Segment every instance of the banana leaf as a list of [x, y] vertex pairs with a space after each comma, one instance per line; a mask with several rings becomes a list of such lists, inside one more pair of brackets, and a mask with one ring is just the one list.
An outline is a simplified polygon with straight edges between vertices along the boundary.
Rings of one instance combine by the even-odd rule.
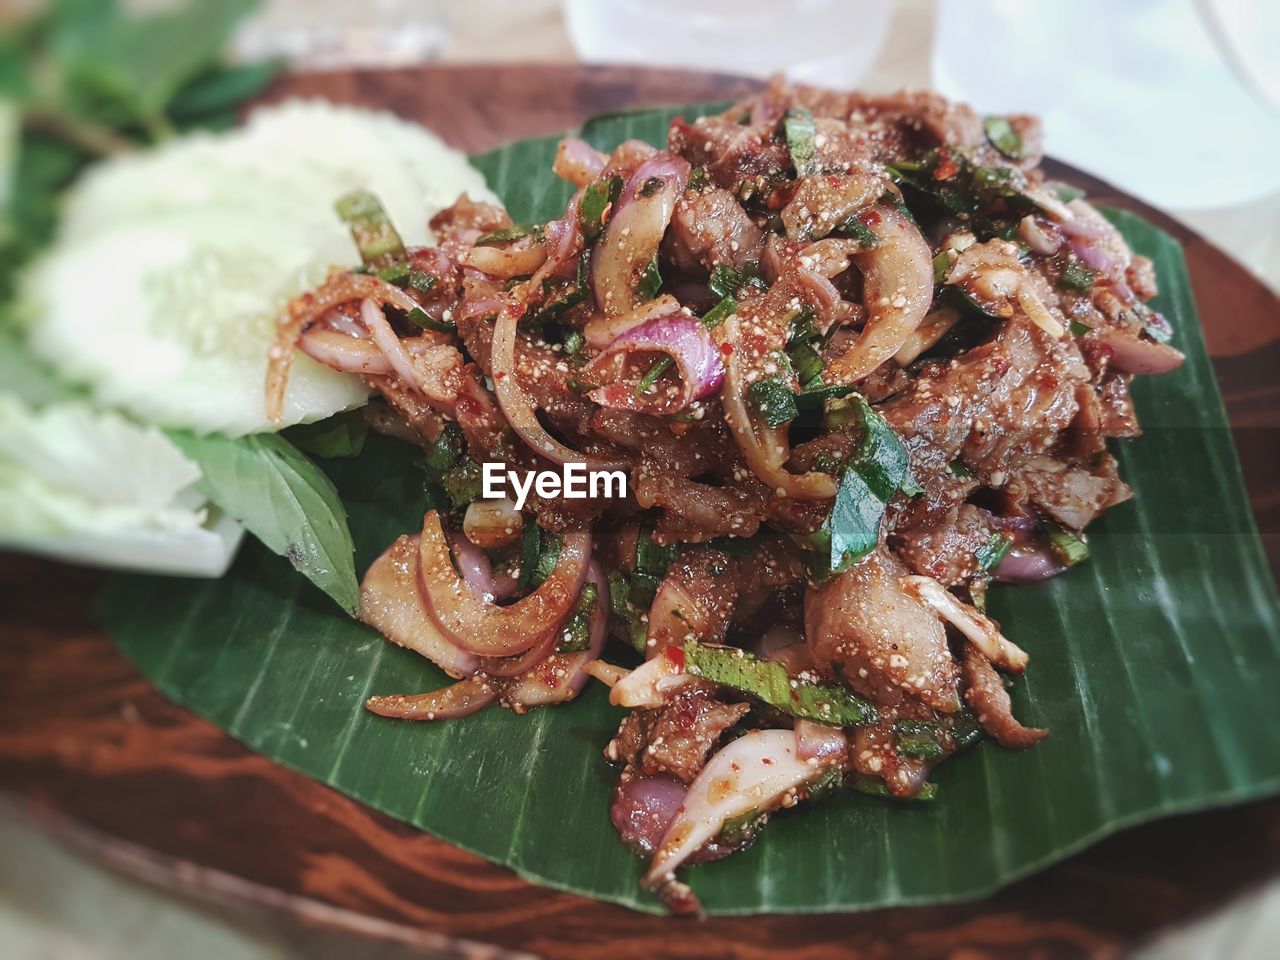
[[[1027, 724], [1052, 728], [1052, 736], [1032, 750], [1013, 754], [986, 742], [938, 768], [936, 802], [911, 805], [845, 792], [774, 817], [750, 851], [693, 869], [688, 876], [709, 912], [840, 911], [978, 897], [1071, 854], [1108, 833], [1147, 819], [1254, 798], [1280, 790], [1280, 731], [1275, 707], [1280, 671], [1276, 591], [1257, 534], [1196, 314], [1181, 249], [1171, 237], [1129, 213], [1111, 212], [1134, 249], [1154, 259], [1162, 290], [1155, 306], [1172, 320], [1188, 362], [1179, 371], [1134, 385], [1146, 436], [1117, 446], [1121, 470], [1136, 495], [1090, 529], [1091, 558], [1065, 576], [1037, 586], [993, 589], [990, 610], [1031, 656], [1031, 668], [1012, 690], [1016, 714]], [[643, 864], [617, 840], [606, 813], [614, 773], [600, 754], [620, 718], [597, 683], [570, 705], [518, 716], [494, 708], [462, 720], [432, 724], [381, 719], [363, 711], [367, 695], [425, 690], [447, 682], [437, 669], [348, 618], [282, 559], [253, 544], [218, 583], [129, 576], [112, 581], [96, 608], [118, 645], [161, 690], [258, 751], [385, 812], [546, 885], [648, 911], [660, 908], [636, 883]], [[325, 463], [347, 507], [361, 572], [396, 535], [419, 527], [425, 498], [418, 458], [393, 442], [371, 436], [360, 458]], [[558, 215], [571, 191], [549, 173], [555, 138], [517, 143], [475, 159], [520, 223]], [[584, 128], [585, 138], [606, 149], [627, 136], [661, 142], [672, 110], [603, 117]]]

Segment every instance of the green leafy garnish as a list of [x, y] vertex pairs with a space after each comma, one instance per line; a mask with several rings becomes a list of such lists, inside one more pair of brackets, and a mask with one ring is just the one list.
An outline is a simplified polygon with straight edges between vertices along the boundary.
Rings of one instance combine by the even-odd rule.
[[440, 485], [452, 508], [461, 508], [481, 498], [483, 488], [482, 469], [478, 463], [469, 457], [464, 457], [454, 466], [440, 476]]
[[1060, 274], [1060, 282], [1064, 287], [1081, 292], [1089, 292], [1093, 287], [1095, 276], [1093, 271], [1076, 258], [1072, 257], [1067, 260]]
[[992, 531], [987, 539], [978, 549], [975, 553], [975, 559], [980, 570], [987, 572], [994, 571], [1005, 557], [1012, 545], [1012, 539], [1006, 534], [999, 531]]
[[662, 286], [662, 279], [656, 255], [646, 266], [638, 278], [635, 290], [637, 295], [643, 300], [650, 300], [657, 296]]
[[461, 428], [453, 421], [446, 423], [434, 442], [426, 451], [423, 464], [428, 473], [438, 477], [457, 465], [464, 455], [465, 441]]
[[1007, 119], [1003, 117], [991, 116], [984, 119], [984, 126], [987, 138], [1001, 154], [1011, 159], [1021, 159], [1023, 152], [1023, 143], [1021, 137], [1015, 132]]
[[528, 316], [525, 322], [535, 326], [541, 325], [561, 316], [569, 310], [585, 301], [588, 292], [589, 252], [584, 252], [579, 258], [573, 283], [561, 289], [559, 297]]
[[879, 778], [867, 775], [857, 775], [852, 782], [853, 788], [859, 792], [873, 796], [891, 799], [895, 802], [905, 800], [910, 801], [931, 802], [935, 800], [938, 792], [936, 784], [927, 781], [917, 793], [909, 797], [897, 797], [890, 792], [884, 782]]
[[[405, 258], [406, 253], [402, 240], [377, 197], [367, 190], [356, 190], [345, 195], [336, 202], [335, 207], [339, 217], [348, 225], [364, 265], [376, 270], [391, 267]], [[404, 276], [406, 282], [408, 277], [408, 265], [402, 265], [405, 271]]]
[[812, 113], [808, 109], [794, 108], [787, 111], [783, 122], [786, 140], [794, 168], [798, 177], [803, 177], [816, 172], [815, 125]]
[[535, 229], [526, 225], [514, 224], [507, 227], [485, 233], [476, 238], [475, 246], [485, 246], [501, 244], [514, 241], [530, 235]]
[[896, 751], [905, 756], [923, 759], [936, 759], [946, 755], [941, 728], [936, 724], [929, 721], [902, 719], [894, 722], [891, 727]]
[[376, 270], [373, 274], [379, 279], [397, 286], [403, 287], [408, 285], [412, 271], [410, 265], [405, 262], [391, 264], [386, 267]]
[[875, 247], [880, 241], [880, 237], [857, 216], [852, 216], [841, 228], [843, 232], [847, 233], [859, 242], [860, 248], [866, 250]]
[[327, 459], [344, 459], [356, 457], [361, 453], [368, 435], [368, 424], [361, 411], [353, 410], [310, 424], [300, 424], [287, 430], [288, 439], [303, 452]]
[[769, 815], [752, 810], [742, 814], [725, 820], [717, 837], [717, 843], [729, 846], [738, 847], [751, 843], [767, 821]]
[[1088, 546], [1081, 536], [1076, 535], [1059, 524], [1047, 520], [1042, 523], [1042, 528], [1049, 540], [1052, 551], [1059, 560], [1067, 566], [1073, 566], [1088, 558], [1089, 554]]
[[685, 670], [690, 674], [745, 693], [782, 712], [794, 717], [842, 727], [862, 725], [875, 722], [877, 715], [874, 705], [842, 686], [826, 685], [791, 677], [780, 663], [760, 659], [740, 649], [705, 645], [688, 639], [684, 644]]
[[741, 288], [749, 284], [759, 289], [764, 289], [766, 285], [758, 273], [750, 269], [740, 271], [730, 267], [721, 265], [714, 268], [711, 273], [708, 283], [708, 289], [715, 297], [723, 299], [736, 297]]
[[591, 243], [598, 237], [603, 228], [605, 215], [611, 206], [616, 203], [623, 187], [623, 179], [616, 175], [592, 183], [585, 189], [579, 206], [579, 219], [586, 243]]
[[797, 417], [799, 413], [794, 394], [783, 377], [776, 376], [759, 379], [748, 387], [748, 399], [756, 413], [767, 426], [774, 428], [784, 425]]
[[590, 637], [590, 621], [598, 596], [598, 589], [594, 583], [587, 583], [582, 589], [575, 605], [561, 630], [561, 636], [556, 648], [558, 653], [571, 653], [580, 652], [588, 648]]
[[678, 558], [679, 548], [674, 544], [663, 546], [658, 544], [649, 532], [643, 530], [637, 538], [635, 561], [635, 571], [660, 578], [664, 577], [669, 567]]
[[293, 566], [353, 616], [357, 610], [360, 596], [354, 568], [354, 549], [345, 510], [331, 481], [316, 465], [278, 434], [258, 434], [233, 439], [217, 434], [198, 436], [185, 431], [170, 431], [170, 438], [201, 467], [202, 478], [196, 486], [225, 512], [238, 520], [268, 548], [288, 559]]
[[862, 434], [858, 447], [840, 482], [832, 510], [818, 531], [809, 537], [804, 545], [821, 551], [810, 567], [811, 574], [820, 581], [848, 569], [872, 552], [878, 543], [880, 525], [889, 501], [898, 492], [913, 496], [922, 490], [912, 475], [909, 455], [901, 440], [887, 422], [859, 396], [836, 402], [854, 413], [861, 422]]
[[456, 324], [449, 321], [438, 320], [428, 314], [420, 308], [414, 307], [405, 316], [408, 321], [423, 329], [432, 330], [437, 332], [456, 333]]
[[725, 296], [709, 311], [702, 318], [703, 325], [709, 329], [717, 327], [737, 310], [737, 304], [735, 298], [731, 296]]
[[424, 271], [416, 270], [411, 270], [408, 277], [408, 286], [417, 291], [423, 293], [427, 293], [433, 289], [437, 281], [435, 276]]

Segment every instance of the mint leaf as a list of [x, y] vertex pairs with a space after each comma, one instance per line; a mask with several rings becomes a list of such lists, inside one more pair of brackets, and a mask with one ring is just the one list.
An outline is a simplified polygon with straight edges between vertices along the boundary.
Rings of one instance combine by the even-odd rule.
[[174, 442], [200, 466], [203, 476], [198, 489], [225, 512], [240, 522], [267, 547], [290, 560], [295, 568], [354, 616], [360, 600], [354, 566], [354, 548], [344, 508], [332, 483], [320, 469], [281, 436], [268, 434], [231, 438], [216, 434], [200, 437], [185, 431], [168, 431]]

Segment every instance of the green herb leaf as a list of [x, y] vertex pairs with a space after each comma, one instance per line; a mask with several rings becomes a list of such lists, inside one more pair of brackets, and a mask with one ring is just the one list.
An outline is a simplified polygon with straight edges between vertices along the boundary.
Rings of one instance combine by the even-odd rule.
[[945, 755], [942, 730], [938, 725], [929, 721], [902, 719], [894, 722], [891, 727], [896, 751], [905, 756], [923, 759], [938, 759]]
[[737, 311], [737, 301], [731, 296], [725, 296], [714, 307], [703, 316], [702, 323], [707, 329], [712, 329], [718, 326]]
[[590, 621], [598, 596], [598, 589], [594, 583], [588, 583], [583, 586], [575, 605], [561, 630], [561, 634], [556, 649], [560, 653], [569, 653], [580, 652], [588, 648], [590, 639]]
[[637, 538], [635, 561], [635, 570], [641, 573], [656, 577], [660, 579], [664, 577], [669, 567], [678, 558], [679, 548], [675, 545], [660, 546], [649, 531], [642, 531]]
[[303, 424], [290, 428], [286, 433], [290, 442], [303, 452], [326, 459], [353, 458], [361, 453], [368, 435], [368, 424], [361, 410], [353, 410], [310, 424]]
[[1008, 535], [998, 531], [992, 531], [989, 537], [975, 553], [975, 559], [980, 570], [987, 572], [993, 572], [999, 566], [1011, 547], [1013, 541]]
[[875, 722], [877, 714], [874, 706], [843, 686], [824, 685], [789, 676], [782, 664], [760, 659], [738, 648], [708, 646], [688, 639], [684, 644], [685, 668], [689, 674], [741, 691], [790, 716], [842, 727], [862, 725]]
[[533, 228], [526, 225], [514, 224], [510, 226], [482, 234], [475, 241], [475, 246], [486, 246], [507, 243], [529, 236]]
[[354, 549], [345, 510], [331, 481], [309, 460], [280, 435], [264, 434], [231, 439], [220, 435], [199, 436], [183, 431], [170, 431], [170, 438], [201, 467], [203, 478], [199, 485], [202, 492], [226, 513], [239, 521], [258, 539], [276, 553], [287, 558], [294, 567], [354, 616], [360, 601], [353, 556]]
[[1041, 526], [1047, 536], [1052, 550], [1061, 562], [1067, 566], [1073, 566], [1087, 559], [1089, 555], [1088, 546], [1082, 537], [1051, 521], [1045, 521]]
[[406, 319], [420, 328], [445, 333], [456, 333], [456, 324], [450, 321], [438, 320], [428, 314], [420, 308], [415, 307], [406, 314]]
[[1060, 274], [1060, 281], [1063, 286], [1076, 291], [1089, 292], [1093, 287], [1095, 276], [1093, 271], [1076, 258], [1072, 257], [1067, 259]]
[[646, 266], [638, 279], [635, 290], [637, 295], [643, 300], [650, 300], [657, 296], [662, 287], [662, 279], [656, 255]]

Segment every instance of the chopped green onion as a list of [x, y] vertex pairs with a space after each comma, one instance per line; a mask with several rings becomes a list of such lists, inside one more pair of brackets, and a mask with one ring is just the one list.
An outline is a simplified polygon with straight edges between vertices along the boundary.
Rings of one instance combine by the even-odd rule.
[[577, 330], [571, 330], [565, 337], [563, 341], [563, 347], [566, 354], [572, 358], [576, 358], [580, 356], [584, 350], [586, 341], [582, 332]]
[[485, 246], [505, 243], [514, 241], [530, 235], [535, 229], [526, 225], [514, 224], [510, 226], [485, 233], [476, 238], [474, 245], [479, 246]]
[[816, 172], [815, 125], [812, 113], [808, 110], [800, 108], [789, 109], [784, 118], [784, 131], [792, 162], [798, 177], [803, 177]]
[[737, 310], [736, 300], [731, 296], [725, 296], [709, 311], [702, 318], [703, 325], [709, 329], [717, 327]]
[[966, 709], [951, 716], [950, 721], [949, 733], [957, 751], [964, 750], [982, 738], [983, 732], [975, 714]]
[[816, 350], [807, 342], [802, 342], [786, 350], [788, 357], [800, 383], [806, 390], [813, 386], [821, 386], [821, 373], [825, 368], [825, 364]]
[[790, 676], [781, 663], [760, 659], [740, 649], [704, 645], [688, 639], [683, 646], [686, 673], [748, 694], [775, 709], [794, 717], [841, 727], [865, 725], [877, 721], [877, 712], [872, 704], [843, 686], [825, 685]]
[[632, 577], [630, 585], [629, 596], [630, 601], [642, 609], [648, 609], [655, 597], [661, 582], [660, 578], [651, 574], [637, 571]]
[[894, 722], [891, 727], [895, 748], [899, 754], [920, 759], [936, 759], [944, 756], [946, 752], [942, 740], [942, 731], [938, 725], [927, 721], [903, 719]]
[[949, 469], [954, 475], [964, 479], [971, 479], [974, 475], [970, 469], [959, 459], [955, 459], [949, 465]]
[[1011, 159], [1021, 159], [1024, 146], [1020, 136], [1015, 132], [1007, 119], [1003, 117], [991, 116], [984, 119], [984, 126], [987, 138], [1001, 154]]
[[1073, 336], [1082, 336], [1089, 333], [1092, 328], [1085, 324], [1073, 320], [1070, 324], [1070, 331]]
[[1061, 526], [1050, 521], [1044, 521], [1042, 528], [1048, 537], [1051, 549], [1061, 562], [1067, 566], [1073, 566], [1088, 558], [1089, 552], [1086, 542], [1080, 537]]
[[853, 216], [841, 227], [842, 231], [849, 234], [858, 241], [861, 249], [866, 250], [873, 248], [880, 242], [880, 237], [857, 216]]
[[437, 280], [435, 276], [424, 271], [415, 270], [411, 270], [408, 280], [408, 285], [413, 289], [419, 292], [426, 293], [432, 290], [436, 284]]
[[588, 583], [583, 586], [576, 603], [562, 629], [561, 636], [556, 648], [558, 653], [572, 653], [584, 651], [588, 648], [590, 640], [590, 621], [598, 596], [598, 587], [593, 583]]
[[643, 396], [654, 386], [662, 375], [673, 366], [674, 360], [670, 355], [657, 359], [637, 384], [635, 391], [635, 396]]
[[646, 266], [638, 279], [635, 290], [637, 295], [643, 300], [650, 300], [657, 296], [662, 286], [662, 280], [656, 255]]
[[364, 264], [368, 266], [380, 267], [405, 258], [406, 252], [402, 240], [377, 197], [369, 191], [357, 190], [344, 195], [334, 204], [338, 215], [349, 228]]
[[998, 531], [992, 531], [989, 537], [975, 552], [975, 559], [980, 570], [987, 572], [993, 572], [998, 567], [1012, 546], [1012, 539], [1005, 533]]
[[709, 291], [716, 297], [720, 298], [735, 297], [743, 286], [751, 285], [759, 289], [765, 289], [765, 283], [758, 273], [749, 268], [743, 271], [739, 271], [731, 267], [721, 265], [716, 267], [712, 270], [708, 284]]
[[698, 166], [692, 170], [689, 182], [689, 188], [695, 192], [699, 192], [703, 190], [707, 183], [708, 178], [706, 168], [702, 166]]
[[412, 272], [408, 263], [394, 263], [376, 271], [375, 274], [379, 279], [391, 284], [402, 287], [408, 284]]
[[855, 391], [856, 387], [845, 385], [824, 386], [820, 378], [816, 383], [812, 383], [802, 391], [793, 395], [797, 408], [801, 411], [822, 408], [827, 400], [837, 400], [846, 397]]
[[611, 571], [608, 576], [610, 610], [613, 615], [623, 618], [629, 617], [630, 611], [628, 603], [629, 585], [625, 577], [619, 571]]
[[406, 314], [406, 319], [420, 328], [427, 329], [439, 332], [452, 333], [456, 332], [456, 325], [451, 322], [435, 319], [420, 308], [415, 307]]
[[616, 175], [592, 183], [585, 189], [579, 207], [579, 220], [586, 242], [590, 243], [595, 240], [603, 229], [605, 215], [611, 206], [616, 203], [623, 187], [623, 179]]
[[529, 325], [539, 326], [562, 315], [585, 300], [588, 292], [588, 274], [589, 254], [585, 251], [579, 258], [573, 284], [564, 288], [561, 298], [544, 306], [535, 313], [524, 319]]
[[779, 427], [796, 418], [799, 414], [794, 395], [784, 378], [776, 376], [761, 379], [751, 384], [748, 390], [748, 400], [766, 425], [773, 428]]

